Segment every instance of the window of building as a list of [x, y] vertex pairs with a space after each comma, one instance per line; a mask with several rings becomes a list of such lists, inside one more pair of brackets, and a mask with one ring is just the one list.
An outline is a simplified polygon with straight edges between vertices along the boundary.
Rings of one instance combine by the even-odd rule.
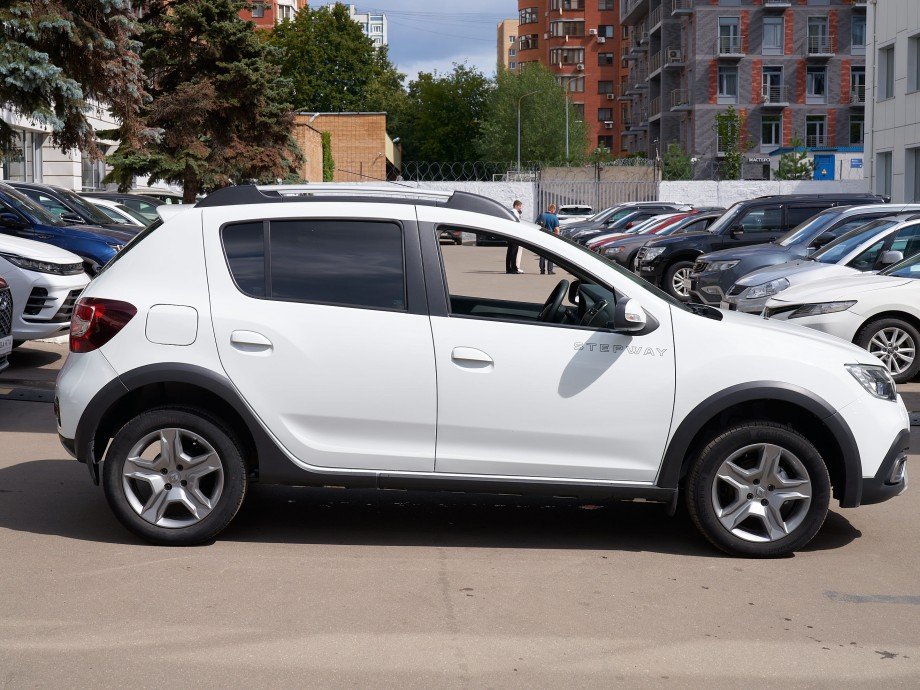
[[557, 76], [556, 79], [557, 83], [566, 91], [570, 93], [580, 93], [584, 92], [585, 86], [585, 81], [584, 77], [564, 76]]
[[[82, 154], [81, 167], [82, 178], [81, 183], [83, 191], [99, 190], [105, 188], [102, 181], [105, 176], [105, 160], [92, 161], [86, 153]], [[100, 145], [100, 149], [104, 152], [107, 147]]]
[[509, 62], [509, 69], [512, 70], [516, 69], [517, 65], [517, 63], [513, 61]]
[[864, 55], [866, 48], [866, 19], [865, 15], [861, 15], [854, 13], [851, 20], [851, 53], [854, 54]]
[[599, 108], [597, 118], [599, 122], [612, 121], [614, 116], [612, 108]]
[[851, 69], [850, 79], [851, 97], [851, 103], [864, 103], [866, 99], [866, 75], [864, 66], [854, 66]]
[[[279, 22], [284, 21], [289, 21], [293, 19], [294, 13], [294, 8], [291, 6], [283, 5], [279, 4], [277, 7], [277, 16]], [[372, 31], [373, 33], [373, 26]]]
[[265, 4], [257, 2], [253, 4], [251, 10], [251, 16], [254, 18], [263, 18], [265, 14]]
[[509, 48], [509, 49], [508, 53], [509, 57], [515, 57], [517, 52], [514, 48]]
[[538, 34], [530, 34], [528, 35], [524, 35], [520, 37], [520, 41], [519, 50], [523, 50], [536, 49], [538, 46]]
[[827, 99], [827, 71], [825, 67], [808, 66], [806, 73], [806, 103], [826, 103]]
[[784, 54], [784, 19], [781, 17], [765, 17], [763, 23], [763, 33], [762, 52], [766, 55], [780, 55]]
[[761, 119], [761, 146], [771, 148], [780, 146], [782, 141], [782, 115], [763, 115]]
[[916, 35], [908, 38], [907, 90], [909, 91], [920, 91], [920, 35]]
[[788, 96], [784, 88], [783, 69], [781, 66], [765, 66], [762, 72], [762, 98], [765, 103], [783, 103], [788, 102]]
[[892, 152], [883, 152], [876, 155], [876, 193], [885, 196], [890, 197], [892, 184]]
[[523, 8], [519, 10], [519, 24], [523, 25], [530, 23], [534, 23], [538, 21], [538, 7], [530, 7], [528, 8]]
[[741, 53], [740, 27], [740, 17], [719, 17], [718, 23], [718, 50], [719, 54], [737, 54]]
[[550, 35], [555, 37], [558, 36], [585, 36], [585, 24], [584, 20], [563, 20], [550, 22]]
[[550, 60], [552, 64], [560, 66], [565, 65], [584, 64], [584, 49], [580, 48], [555, 48], [550, 51]]
[[732, 104], [738, 102], [738, 68], [733, 66], [720, 66], [718, 70], [718, 102], [721, 104]]
[[607, 80], [598, 81], [598, 94], [608, 94], [614, 92], [614, 82]]
[[828, 17], [809, 16], [807, 26], [807, 50], [809, 54], [827, 54], [831, 52]]
[[822, 115], [810, 115], [806, 117], [806, 146], [810, 148], [828, 146], [828, 142], [826, 126], [826, 116]]
[[598, 5], [598, 9], [602, 11], [609, 10], [614, 10], [614, 0], [599, 0]]
[[[598, 36], [602, 36], [604, 37], [611, 38], [615, 36], [615, 25], [599, 25], [597, 29], [598, 31]], [[628, 30], [628, 27], [624, 25], [624, 30]]]
[[31, 182], [42, 182], [42, 144], [44, 140], [44, 134], [28, 131], [20, 131], [13, 134], [11, 151], [2, 161], [3, 179], [8, 181]]
[[852, 145], [864, 145], [865, 123], [865, 116], [861, 113], [853, 113], [850, 115], [849, 134], [849, 143]]
[[570, 106], [572, 110], [572, 114], [575, 120], [580, 122], [584, 122], [584, 117], [585, 107], [584, 103], [571, 103]]
[[613, 135], [602, 135], [597, 137], [597, 144], [598, 148], [605, 149], [608, 151], [613, 151]]
[[[905, 152], [905, 161], [906, 165], [905, 176], [905, 202], [914, 203], [920, 200], [920, 148], [908, 148]], [[893, 245], [892, 250], [897, 250]]]
[[584, 9], [584, 0], [551, 0], [551, 9], [556, 10], [580, 10]]
[[615, 53], [598, 53], [598, 66], [612, 66], [615, 62]]
[[894, 97], [894, 46], [889, 46], [878, 50], [878, 100], [885, 100]]

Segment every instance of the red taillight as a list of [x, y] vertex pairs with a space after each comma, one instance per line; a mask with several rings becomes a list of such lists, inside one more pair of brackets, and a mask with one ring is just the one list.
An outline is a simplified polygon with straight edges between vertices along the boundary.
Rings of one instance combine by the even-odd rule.
[[0, 278], [0, 289], [4, 289], [8, 287], [8, 283], [2, 278]]
[[72, 316], [70, 334], [70, 351], [76, 353], [90, 352], [101, 347], [114, 337], [136, 314], [136, 308], [131, 304], [121, 301], [97, 298], [82, 298], [77, 302]]

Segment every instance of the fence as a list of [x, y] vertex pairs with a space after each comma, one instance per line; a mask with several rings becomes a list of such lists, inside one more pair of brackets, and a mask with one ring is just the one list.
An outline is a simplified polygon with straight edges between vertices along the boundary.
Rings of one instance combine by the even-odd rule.
[[555, 180], [546, 181], [540, 180], [535, 184], [534, 201], [536, 208], [545, 208], [552, 204], [558, 205], [579, 204], [589, 205], [598, 211], [620, 203], [634, 201], [652, 201], [658, 198], [658, 183], [652, 179], [644, 181], [597, 180], [589, 181]]

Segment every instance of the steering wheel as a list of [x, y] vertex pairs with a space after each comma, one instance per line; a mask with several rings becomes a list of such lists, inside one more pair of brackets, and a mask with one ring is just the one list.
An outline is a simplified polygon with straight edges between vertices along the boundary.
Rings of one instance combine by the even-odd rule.
[[538, 320], [543, 322], [554, 323], [560, 323], [564, 317], [564, 312], [561, 308], [570, 284], [568, 280], [563, 279], [557, 285], [545, 303], [539, 315]]
[[607, 299], [601, 299], [589, 310], [585, 314], [581, 320], [580, 325], [584, 327], [588, 327], [592, 325], [593, 320], [597, 317], [597, 315], [605, 310], [609, 303]]

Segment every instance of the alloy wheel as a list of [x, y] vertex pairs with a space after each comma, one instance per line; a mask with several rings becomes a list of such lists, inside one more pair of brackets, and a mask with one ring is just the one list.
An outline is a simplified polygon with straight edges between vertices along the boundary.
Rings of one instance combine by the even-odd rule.
[[812, 485], [808, 472], [801, 460], [788, 450], [780, 446], [766, 443], [757, 443], [745, 447], [733, 453], [720, 465], [712, 484], [711, 495], [716, 517], [725, 529], [740, 539], [752, 542], [772, 542], [783, 538], [794, 532], [804, 521], [811, 503]]
[[870, 339], [868, 351], [879, 358], [886, 366], [892, 375], [898, 375], [908, 370], [913, 364], [916, 354], [916, 344], [910, 334], [900, 328], [894, 326], [881, 329]]
[[676, 294], [683, 298], [689, 298], [690, 294], [690, 279], [692, 268], [688, 267], [686, 268], [681, 268], [674, 272], [672, 279], [672, 288], [675, 294]]

